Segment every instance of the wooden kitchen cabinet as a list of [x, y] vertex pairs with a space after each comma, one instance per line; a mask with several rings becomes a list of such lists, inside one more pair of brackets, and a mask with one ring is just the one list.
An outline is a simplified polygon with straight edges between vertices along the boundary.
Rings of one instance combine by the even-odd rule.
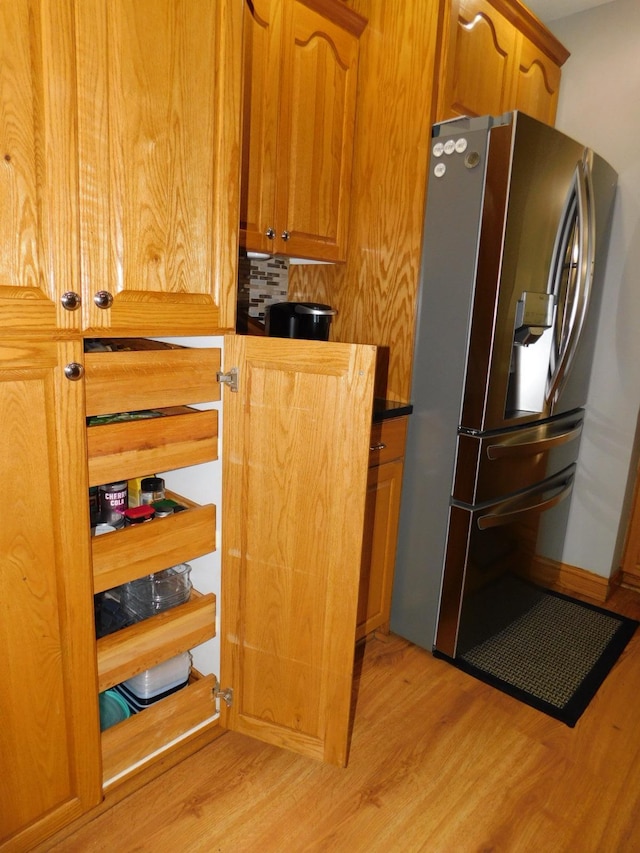
[[0, 327], [28, 332], [81, 331], [87, 334], [150, 335], [214, 334], [235, 327], [235, 270], [239, 153], [241, 11], [228, 2], [153, 0], [54, 0], [50, 3], [16, 0], [0, 16], [0, 64], [4, 88], [0, 130], [3, 162], [0, 172]]
[[[16, 755], [21, 776], [4, 775], [0, 783], [7, 850], [14, 849], [25, 791], [38, 790], [33, 780], [49, 753], [83, 760], [83, 775], [74, 773], [60, 760], [58, 792], [47, 775], [40, 812], [66, 795], [64, 770], [77, 785], [91, 781], [91, 796], [58, 813], [50, 824], [39, 824], [29, 797], [20, 820], [31, 823], [29, 841], [40, 842], [107, 796], [108, 803], [229, 728], [331, 763], [346, 763], [351, 701], [358, 588], [376, 352], [373, 346], [230, 335], [225, 340], [225, 366], [237, 368], [238, 391], [224, 387], [225, 453], [222, 460], [224, 489], [222, 597], [193, 590], [189, 601], [95, 640], [92, 595], [214, 550], [216, 543], [216, 507], [174, 495], [188, 509], [170, 517], [90, 538], [87, 487], [148, 473], [148, 465], [186, 466], [218, 459], [217, 412], [193, 407], [196, 403], [221, 400], [219, 347], [193, 349], [155, 343], [116, 341], [116, 350], [77, 352], [78, 344], [41, 344], [0, 355], [10, 385], [0, 387], [5, 430], [16, 430], [23, 419], [18, 449], [5, 444], [2, 473], [26, 487], [13, 501], [39, 519], [45, 451], [55, 455], [59, 479], [47, 495], [52, 507], [42, 516], [53, 529], [36, 551], [32, 519], [22, 529], [18, 514], [0, 532], [3, 553], [16, 555], [3, 572], [5, 599], [17, 600], [15, 615], [8, 624], [17, 659], [3, 661], [3, 755]], [[217, 635], [218, 623], [221, 661], [211, 660], [211, 672], [195, 672], [187, 686], [99, 734], [97, 694]], [[93, 423], [94, 415], [156, 407], [160, 387], [170, 403], [163, 417], [108, 423]], [[48, 445], [39, 437], [57, 384], [78, 404], [49, 428]], [[85, 361], [84, 381], [72, 382], [54, 372], [69, 360]], [[63, 577], [57, 577], [58, 561], [48, 559], [56, 535], [66, 547]], [[30, 766], [22, 752], [25, 720], [34, 727]], [[50, 657], [70, 660], [64, 673], [42, 667]], [[62, 646], [57, 610], [72, 613]], [[53, 373], [54, 390], [40, 389], [44, 369]], [[31, 392], [25, 366], [39, 361]], [[39, 571], [27, 596], [22, 575]], [[58, 718], [66, 700], [70, 716]], [[76, 528], [64, 523], [81, 515]], [[233, 694], [230, 708], [221, 698]]]
[[226, 339], [225, 364], [239, 366], [239, 392], [224, 389], [225, 422], [222, 607], [221, 616], [222, 684], [233, 688], [233, 706], [221, 708], [223, 726], [328, 762], [346, 764], [353, 675], [354, 648], [376, 351], [373, 346], [246, 336]]
[[[112, 351], [90, 351], [85, 354], [85, 390], [87, 425], [88, 483], [92, 486], [218, 460], [218, 412], [193, 408], [192, 404], [219, 401], [220, 387], [217, 377], [221, 359], [220, 348], [187, 348], [134, 339], [102, 340]], [[200, 557], [216, 550], [216, 507], [212, 504], [200, 506], [184, 495], [168, 494], [187, 509], [178, 514], [91, 538], [93, 593], [100, 593], [147, 575]], [[103, 733], [101, 738], [102, 784], [106, 792], [123, 779], [148, 766], [174, 742], [189, 737], [190, 731], [214, 728], [217, 715], [213, 690], [216, 682], [212, 674], [193, 678], [188, 686]], [[98, 690], [102, 692], [174, 656], [202, 644], [215, 636], [217, 598], [211, 593], [201, 594], [194, 588], [189, 601], [97, 639]], [[152, 409], [162, 412], [162, 417], [110, 423], [94, 422], [96, 417], [118, 412], [134, 412]]]
[[444, 46], [437, 112], [437, 121], [461, 115], [497, 115], [510, 110], [518, 109], [549, 124], [554, 124], [560, 83], [561, 68], [569, 53], [538, 20], [521, 4], [512, 0], [452, 0], [449, 14], [445, 21]]
[[345, 260], [356, 102], [358, 40], [366, 21], [338, 0], [246, 0], [244, 22], [244, 90], [240, 227], [240, 243], [248, 250], [330, 261]]
[[228, 219], [237, 208], [240, 63], [236, 47], [240, 42], [241, 15], [231, 2], [155, 0], [84, 0], [76, 3], [76, 38], [79, 176], [81, 193], [80, 228], [83, 327], [87, 333], [142, 336], [212, 334], [235, 327], [235, 231]]
[[561, 77], [561, 67], [558, 60], [554, 60], [531, 40], [520, 34], [518, 38], [520, 42], [516, 78], [515, 102], [516, 108], [550, 125], [554, 125], [555, 121]]
[[75, 116], [72, 86], [74, 57], [72, 0], [58, 0], [52, 3], [17, 0], [4, 5], [0, 17], [0, 74], [2, 81], [2, 107], [0, 111], [0, 141], [2, 162], [0, 176], [0, 332], [33, 334], [79, 329], [80, 312], [63, 308], [61, 298], [65, 292], [79, 293], [79, 244], [76, 224], [78, 213], [78, 178], [75, 151]]
[[375, 630], [388, 633], [398, 530], [405, 444], [408, 418], [404, 416], [374, 423], [371, 433], [369, 466], [359, 594], [356, 639], [361, 639]]
[[89, 522], [83, 415], [83, 383], [65, 377], [65, 366], [82, 363], [81, 343], [26, 339], [22, 335], [19, 339], [5, 338], [0, 343], [0, 422], [3, 441], [0, 450], [0, 479], [6, 484], [8, 501], [0, 528], [0, 585], [2, 653], [0, 660], [0, 751], [3, 760], [0, 778], [0, 847], [7, 841], [11, 850], [30, 850], [34, 842], [52, 833], [98, 803], [102, 797], [96, 663], [88, 529]]

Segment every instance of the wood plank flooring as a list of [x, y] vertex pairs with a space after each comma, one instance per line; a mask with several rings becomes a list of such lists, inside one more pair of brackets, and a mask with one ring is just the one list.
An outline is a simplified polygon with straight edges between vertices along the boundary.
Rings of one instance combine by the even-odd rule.
[[[473, 851], [504, 851], [510, 853], [634, 853], [640, 850], [640, 634], [636, 634], [574, 730], [475, 680], [442, 661], [396, 637], [369, 640], [358, 662], [357, 693], [350, 760], [347, 769], [328, 767], [230, 732], [49, 849], [49, 853], [152, 851], [262, 853], [325, 851], [340, 853], [465, 853]], [[610, 601], [611, 608], [640, 619], [638, 595], [620, 589]]]

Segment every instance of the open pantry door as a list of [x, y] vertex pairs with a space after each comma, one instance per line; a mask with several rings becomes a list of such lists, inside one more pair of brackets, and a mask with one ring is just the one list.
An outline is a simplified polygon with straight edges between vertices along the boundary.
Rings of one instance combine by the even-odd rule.
[[233, 688], [232, 706], [222, 705], [222, 723], [228, 728], [339, 766], [346, 765], [352, 685], [356, 619], [373, 397], [375, 346], [244, 336], [225, 337], [225, 370], [238, 369], [238, 390], [224, 389], [221, 662], [221, 686]]

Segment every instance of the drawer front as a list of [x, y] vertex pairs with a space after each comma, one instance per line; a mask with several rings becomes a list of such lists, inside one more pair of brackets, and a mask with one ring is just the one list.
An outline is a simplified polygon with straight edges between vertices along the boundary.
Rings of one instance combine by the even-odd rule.
[[371, 467], [404, 457], [408, 417], [398, 417], [374, 423], [372, 427], [370, 444], [369, 467]]
[[166, 610], [133, 625], [101, 638], [97, 642], [98, 688], [101, 692], [202, 643], [215, 636], [216, 608], [215, 596], [211, 593], [201, 595], [193, 592], [190, 601]]
[[215, 719], [217, 712], [214, 694], [215, 679], [213, 675], [207, 675], [193, 682], [188, 686], [145, 709], [144, 713], [137, 714], [120, 724], [112, 727], [102, 733], [103, 775], [105, 789], [117, 782], [127, 771], [136, 769], [141, 764], [146, 764], [154, 760], [158, 753], [171, 749], [170, 744], [197, 727], [201, 729], [209, 720], [211, 726], [219, 727]]
[[94, 592], [98, 593], [143, 576], [198, 557], [215, 550], [216, 513], [214, 505], [196, 506], [171, 493], [167, 495], [189, 506], [188, 510], [163, 519], [159, 519], [92, 538], [92, 549], [94, 584]]
[[139, 421], [90, 426], [87, 430], [89, 486], [142, 476], [154, 471], [186, 467], [218, 459], [218, 414], [216, 410], [201, 411], [180, 407], [175, 410], [165, 408], [166, 416]]
[[85, 354], [85, 378], [86, 412], [88, 416], [216, 401], [220, 400], [220, 384], [216, 378], [221, 362], [221, 348], [178, 348], [163, 350], [109, 352], [91, 352]]

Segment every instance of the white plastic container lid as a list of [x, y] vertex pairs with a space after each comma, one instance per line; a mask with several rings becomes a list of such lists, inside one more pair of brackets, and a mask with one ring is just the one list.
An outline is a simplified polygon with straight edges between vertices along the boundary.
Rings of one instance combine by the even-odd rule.
[[122, 683], [135, 695], [142, 699], [147, 699], [167, 691], [186, 682], [189, 677], [192, 661], [191, 654], [187, 651], [133, 677]]

